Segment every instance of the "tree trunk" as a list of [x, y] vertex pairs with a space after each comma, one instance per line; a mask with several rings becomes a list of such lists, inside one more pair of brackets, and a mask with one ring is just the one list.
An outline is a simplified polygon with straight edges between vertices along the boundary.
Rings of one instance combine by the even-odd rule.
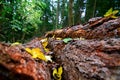
[[62, 0], [62, 7], [61, 16], [61, 20], [62, 28], [64, 25], [63, 24], [64, 20], [65, 10], [65, 0]]
[[91, 1], [92, 0], [87, 0], [86, 9], [85, 17], [85, 21], [88, 21], [88, 19], [92, 18], [94, 14], [93, 15], [94, 10], [94, 6], [92, 6], [96, 4], [95, 3], [94, 4], [95, 0]]
[[[105, 18], [100, 18], [96, 17], [98, 18], [93, 18], [89, 20], [89, 21], [86, 25], [80, 26], [81, 25], [66, 28], [59, 30], [57, 30], [52, 33], [56, 38], [52, 39], [49, 39], [49, 46], [50, 50], [52, 50], [54, 54], [54, 58], [58, 64], [62, 65], [64, 71], [63, 72], [62, 80], [120, 80], [120, 57], [120, 38], [116, 38], [116, 31], [115, 34], [111, 34], [115, 32], [120, 26], [120, 18], [112, 20]], [[64, 38], [70, 37], [74, 36], [72, 37], [79, 36], [75, 38], [72, 38], [72, 40], [66, 43], [64, 43]], [[75, 39], [78, 38], [83, 37], [84, 35], [80, 34], [82, 33], [86, 33], [85, 36], [85, 39]], [[58, 40], [57, 37], [63, 37], [63, 38], [62, 40]], [[82, 30], [83, 28], [85, 31], [85, 32]], [[86, 27], [87, 25], [87, 29]]]
[[81, 15], [83, 10], [84, 4], [83, 5], [83, 0], [77, 0], [74, 5], [75, 14], [73, 15], [75, 15], [74, 18], [74, 24], [76, 25], [81, 23]]
[[69, 0], [69, 9], [68, 16], [68, 20], [69, 26], [70, 26], [74, 25], [73, 12], [73, 4], [74, 0]]
[[96, 5], [96, 0], [94, 2], [93, 13], [93, 17], [95, 17]]
[[56, 30], [58, 28], [59, 20], [59, 10], [60, 4], [60, 0], [58, 0], [57, 4], [56, 17], [56, 28], [55, 26]]

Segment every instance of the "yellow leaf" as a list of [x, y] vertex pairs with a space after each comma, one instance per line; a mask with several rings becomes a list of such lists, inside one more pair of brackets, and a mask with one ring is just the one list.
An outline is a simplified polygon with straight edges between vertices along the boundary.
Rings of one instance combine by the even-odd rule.
[[48, 45], [48, 39], [46, 38], [41, 40], [43, 47], [46, 52], [49, 52], [49, 49], [45, 47]]
[[42, 53], [37, 55], [38, 58], [47, 62], [47, 60], [44, 54]]
[[63, 70], [61, 65], [58, 69], [58, 76], [61, 77]]
[[33, 58], [37, 58], [39, 53], [39, 50], [41, 49], [37, 48], [33, 48], [31, 51], [31, 52]]
[[117, 18], [119, 17], [113, 16], [110, 17], [113, 18]]
[[62, 38], [58, 38], [60, 37], [56, 38], [58, 40], [62, 40]]
[[29, 48], [25, 48], [26, 51], [31, 54], [33, 58], [37, 58], [43, 60], [47, 62], [48, 61], [52, 62], [51, 56], [46, 55], [45, 56], [39, 48], [35, 48], [31, 49]]
[[40, 49], [38, 48], [33, 48], [32, 50], [32, 54], [38, 54], [40, 51]]
[[85, 40], [85, 38], [80, 37], [80, 40]]
[[31, 54], [32, 52], [33, 51], [29, 48], [25, 48], [26, 51]]
[[46, 52], [49, 52], [50, 50], [48, 48], [44, 48]]
[[32, 51], [33, 58], [38, 58], [42, 60], [47, 61], [44, 54], [42, 52], [39, 48], [33, 48]]
[[114, 15], [116, 14], [120, 11], [116, 10], [113, 10], [111, 7], [105, 14], [104, 17], [114, 18], [118, 18]]
[[16, 42], [12, 43], [11, 46], [21, 45], [20, 44], [22, 43]]
[[31, 54], [33, 58], [37, 58], [42, 60], [47, 61], [46, 57], [45, 56], [39, 48], [35, 48], [31, 49], [29, 48], [25, 48], [26, 51]]
[[61, 66], [58, 68], [58, 72], [56, 68], [53, 70], [53, 76], [55, 80], [61, 80], [62, 76], [61, 76], [63, 72], [63, 70]]
[[105, 13], [104, 17], [107, 17], [111, 15], [112, 13], [113, 8], [111, 8]]
[[46, 41], [42, 43], [43, 47], [46, 47], [48, 45], [48, 41]]
[[55, 35], [53, 35], [52, 38], [55, 38]]
[[114, 15], [118, 13], [119, 11], [120, 10], [115, 10], [111, 13]]
[[57, 79], [57, 75], [56, 77], [57, 71], [56, 67], [53, 71], [53, 75], [54, 79], [58, 80]]

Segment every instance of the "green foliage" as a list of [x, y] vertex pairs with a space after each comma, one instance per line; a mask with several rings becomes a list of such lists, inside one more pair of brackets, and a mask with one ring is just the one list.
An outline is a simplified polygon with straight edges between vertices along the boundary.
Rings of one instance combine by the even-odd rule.
[[[31, 0], [1, 0], [0, 3], [0, 41], [13, 42], [23, 42], [35, 36], [39, 36], [43, 35], [46, 31], [55, 30], [53, 29], [67, 27], [69, 26], [68, 20], [69, 22], [70, 16], [68, 16], [69, 12], [68, 8], [69, 6], [69, 2], [70, 0]], [[80, 24], [85, 21], [88, 21], [91, 17], [102, 16], [111, 6], [114, 9], [120, 10], [120, 1], [118, 0], [92, 0], [94, 1], [88, 0], [74, 0], [72, 12], [73, 12], [72, 16], [74, 16], [73, 19], [74, 25]], [[113, 18], [116, 18], [116, 16], [114, 16], [118, 11], [111, 10], [107, 12], [112, 12], [106, 14], [105, 17], [110, 15], [112, 19]], [[83, 15], [83, 11], [85, 15], [84, 17]], [[58, 2], [59, 4], [59, 9], [58, 6]], [[116, 14], [119, 15], [120, 15], [120, 13]], [[58, 12], [58, 16], [57, 14]]]
[[111, 8], [105, 13], [104, 17], [105, 17], [117, 18], [115, 15], [120, 11], [117, 10], [113, 10], [113, 8]]
[[63, 41], [65, 43], [67, 43], [73, 39], [71, 38], [64, 38]]
[[43, 12], [42, 10], [46, 5], [43, 1], [33, 0], [14, 0], [10, 1], [2, 1], [0, 5], [2, 5], [3, 9], [2, 7], [2, 12], [0, 16], [0, 23], [1, 33], [0, 35], [4, 35], [4, 37], [1, 37], [0, 40], [8, 42], [8, 41], [12, 42], [19, 41], [24, 41], [24, 39], [28, 39], [33, 36], [34, 36], [34, 35], [39, 28], [42, 28], [38, 26], [40, 25], [39, 24], [43, 23], [42, 22], [40, 19], [41, 15], [42, 17]]

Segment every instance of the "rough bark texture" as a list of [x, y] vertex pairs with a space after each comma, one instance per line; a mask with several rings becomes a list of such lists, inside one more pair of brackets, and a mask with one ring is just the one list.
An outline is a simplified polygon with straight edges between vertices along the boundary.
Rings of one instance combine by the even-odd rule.
[[53, 56], [55, 57], [55, 61], [63, 66], [64, 70], [63, 76], [63, 80], [119, 80], [120, 78], [120, 59], [120, 38], [118, 39], [100, 40], [101, 41], [95, 40], [74, 40], [70, 42], [66, 45], [62, 42], [57, 40], [51, 40], [50, 43], [49, 48], [50, 46], [53, 52], [54, 50], [54, 53], [57, 53]]
[[66, 44], [63, 41], [59, 40], [50, 39], [49, 42], [49, 46], [54, 53], [55, 53], [54, 56], [56, 62], [62, 65], [64, 69], [63, 76], [63, 80], [120, 80], [120, 57], [120, 38], [118, 38], [120, 35], [120, 18], [116, 19], [105, 18], [97, 17], [98, 18], [94, 18], [90, 19], [88, 23], [82, 26], [83, 25], [74, 26], [72, 27], [59, 30], [52, 31], [47, 33], [46, 36], [50, 38], [49, 34], [50, 35], [57, 37], [63, 37], [61, 38], [70, 37], [75, 38], [82, 37], [86, 39], [84, 40], [73, 40]]
[[[93, 18], [89, 20], [87, 24], [74, 26], [49, 32], [45, 35], [48, 39], [48, 44], [47, 46], [50, 50], [51, 51], [46, 53], [46, 52], [40, 40], [43, 38], [37, 38], [27, 43], [16, 46], [12, 46], [6, 43], [0, 43], [0, 80], [50, 80], [54, 80], [52, 74], [53, 70], [55, 67], [59, 67], [61, 65], [63, 68], [62, 80], [120, 80], [120, 37], [120, 18], [115, 19], [96, 17], [98, 18]], [[47, 54], [51, 54], [53, 61], [54, 62], [45, 62], [41, 60], [37, 59], [33, 59], [29, 53], [25, 51], [25, 47], [32, 48], [40, 48], [42, 52], [43, 53], [47, 55]], [[69, 41], [68, 43], [64, 43], [63, 39], [69, 37], [70, 37], [74, 40]], [[85, 38], [85, 40], [76, 39], [76, 38], [80, 38], [81, 37]], [[58, 40], [58, 36], [59, 37], [62, 38], [62, 40]]]
[[117, 32], [119, 31], [116, 29], [120, 27], [120, 18], [112, 20], [107, 18], [103, 18], [97, 17], [98, 18], [94, 18], [90, 19], [88, 23], [84, 25], [79, 25], [71, 27], [66, 28], [53, 31], [48, 32], [45, 36], [48, 37], [52, 37], [54, 35], [55, 37], [59, 37], [63, 38], [68, 37], [76, 38], [81, 37], [88, 39], [103, 39], [109, 37], [107, 38], [118, 36]]
[[49, 68], [48, 68], [46, 63], [41, 61], [42, 62], [38, 62], [33, 59], [24, 49], [23, 46], [11, 46], [1, 43], [0, 44], [0, 80], [51, 80], [50, 75]]

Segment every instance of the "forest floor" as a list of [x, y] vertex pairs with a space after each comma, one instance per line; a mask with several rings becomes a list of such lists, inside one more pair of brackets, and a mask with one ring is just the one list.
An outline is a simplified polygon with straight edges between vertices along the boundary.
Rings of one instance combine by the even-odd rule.
[[120, 28], [120, 18], [113, 19], [111, 18], [101, 17], [97, 17], [95, 18], [91, 18], [86, 24], [73, 26], [48, 32], [42, 37], [39, 37], [34, 39], [27, 43], [23, 44], [11, 43], [12, 44], [4, 43], [0, 42], [0, 80], [52, 80], [120, 80]]

